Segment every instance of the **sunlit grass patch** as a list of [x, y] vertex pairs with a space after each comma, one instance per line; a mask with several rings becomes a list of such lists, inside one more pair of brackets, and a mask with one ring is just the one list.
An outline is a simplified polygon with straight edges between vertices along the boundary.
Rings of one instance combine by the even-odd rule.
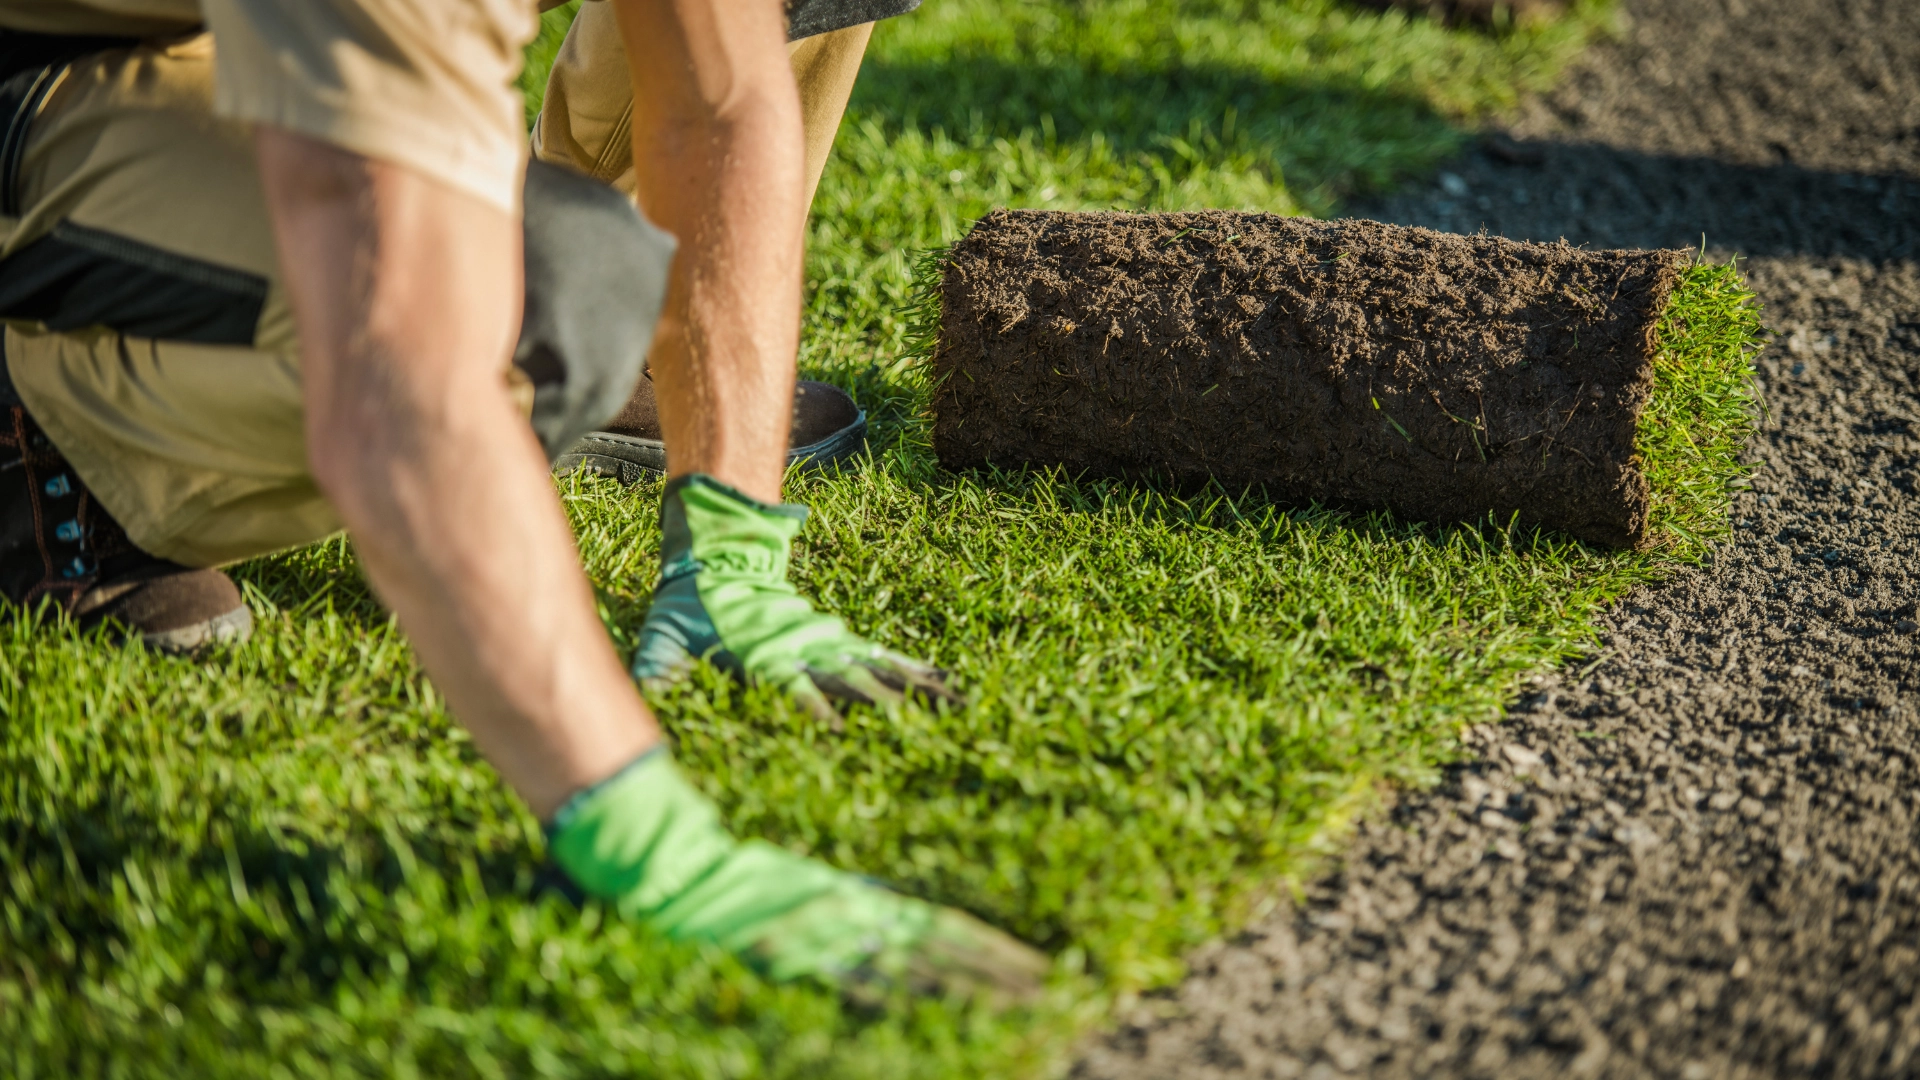
[[1668, 557], [1695, 561], [1730, 530], [1728, 509], [1733, 490], [1745, 479], [1750, 467], [1742, 458], [1759, 416], [1760, 405], [1753, 361], [1765, 338], [1757, 302], [1732, 261], [1722, 265], [1702, 261], [1685, 269], [1658, 327], [1653, 391], [1637, 425], [1636, 450], [1653, 495], [1648, 529], [1658, 550]]
[[[853, 710], [837, 733], [781, 697], [703, 673], [655, 701], [688, 773], [717, 799], [733, 826], [971, 909], [1051, 950], [1062, 974], [1044, 1009], [995, 1019], [936, 1001], [881, 1015], [853, 1013], [818, 988], [768, 986], [729, 958], [668, 942], [542, 891], [540, 830], [455, 726], [338, 540], [239, 568], [260, 625], [251, 644], [181, 661], [23, 618], [0, 626], [0, 1073], [24, 1076], [327, 1076], [1004, 1077], [1056, 1072], [1114, 995], [1175, 978], [1184, 951], [1252, 919], [1382, 783], [1420, 783], [1452, 752], [1458, 726], [1492, 719], [1528, 673], [1584, 647], [1590, 613], [1656, 565], [1494, 527], [1440, 529], [1269, 503], [1233, 491], [1191, 496], [1041, 473], [955, 475], [939, 472], [925, 443], [926, 385], [907, 357], [913, 254], [949, 242], [992, 205], [1164, 209], [1212, 206], [1327, 214], [1345, 197], [1418, 174], [1460, 146], [1466, 123], [1549, 81], [1603, 16], [1596, 4], [1556, 27], [1489, 36], [1355, 11], [1330, 1], [937, 3], [881, 27], [811, 222], [804, 369], [851, 388], [875, 419], [870, 464], [859, 472], [795, 479], [789, 495], [815, 508], [794, 561], [802, 589], [887, 645], [951, 666], [969, 701], [956, 709]], [[630, 649], [656, 568], [658, 487], [573, 478], [560, 486], [616, 642]], [[537, 84], [565, 26], [552, 13], [529, 70]]]

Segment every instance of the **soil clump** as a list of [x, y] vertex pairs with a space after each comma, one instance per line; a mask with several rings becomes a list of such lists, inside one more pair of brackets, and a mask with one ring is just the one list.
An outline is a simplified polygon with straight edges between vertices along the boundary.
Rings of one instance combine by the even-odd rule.
[[1330, 222], [1225, 212], [1144, 215], [1001, 210], [984, 217], [947, 255], [941, 290], [941, 335], [935, 355], [934, 447], [945, 467], [1062, 465], [1071, 473], [1262, 487], [1277, 499], [1388, 509], [1417, 521], [1520, 520], [1614, 547], [1645, 546], [1650, 495], [1634, 451], [1637, 422], [1652, 390], [1656, 327], [1688, 256], [1683, 251], [1592, 251], [1353, 220]]
[[1735, 534], [1705, 566], [1633, 595], [1604, 620], [1602, 648], [1586, 663], [1540, 677], [1500, 725], [1471, 732], [1467, 760], [1430, 791], [1403, 793], [1349, 837], [1340, 871], [1308, 885], [1302, 904], [1194, 957], [1189, 981], [1143, 1003], [1115, 1032], [1088, 1046], [1073, 1075], [1094, 1078], [1411, 1077], [1899, 1077], [1920, 1074], [1920, 661], [1920, 205], [1920, 5], [1900, 0], [1628, 0], [1632, 24], [1622, 39], [1596, 49], [1560, 92], [1532, 105], [1504, 139], [1455, 163], [1429, 187], [1355, 209], [1391, 220], [1612, 248], [1706, 242], [1710, 252], [1740, 251], [1778, 339], [1761, 358], [1771, 421], [1755, 442], [1755, 487], [1734, 500]]

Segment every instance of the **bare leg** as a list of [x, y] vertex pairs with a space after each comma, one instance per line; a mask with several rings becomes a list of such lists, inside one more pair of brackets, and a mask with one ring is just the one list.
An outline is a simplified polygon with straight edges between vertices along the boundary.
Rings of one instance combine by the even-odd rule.
[[658, 333], [649, 358], [672, 475], [706, 474], [766, 503], [779, 501], [795, 376], [805, 204], [799, 103], [779, 19], [769, 17], [778, 0], [756, 0], [717, 7], [686, 1], [660, 4], [620, 3], [616, 8], [635, 85], [633, 131], [639, 203], [648, 217], [682, 241]]
[[[725, 343], [741, 313], [715, 295], [710, 303], [686, 291], [669, 300], [669, 313], [680, 312], [687, 321], [665, 327], [651, 358], [652, 381], [609, 428], [615, 431], [638, 431], [662, 424], [674, 475], [712, 470], [689, 463], [710, 461], [709, 448], [751, 440], [786, 451], [785, 435], [774, 436], [791, 420], [793, 354], [758, 356], [751, 373], [740, 370], [740, 353]], [[562, 162], [637, 195], [653, 220], [688, 240], [638, 188], [643, 181], [634, 168], [636, 143], [655, 187], [663, 177], [686, 176], [687, 161], [671, 163], [648, 156], [661, 141], [646, 130], [669, 107], [652, 88], [637, 94], [628, 73], [628, 50], [617, 38], [616, 6], [586, 8], [577, 18], [556, 67], [535, 136], [535, 152], [544, 159]], [[868, 23], [806, 38], [785, 46], [785, 63], [797, 82], [802, 133], [802, 206], [812, 203], [874, 24]], [[743, 483], [743, 476], [724, 471], [712, 474], [764, 500], [777, 501], [777, 488]], [[767, 47], [755, 62], [766, 64], [754, 76], [779, 72], [781, 63]], [[713, 410], [713, 386], [724, 386], [731, 400], [725, 409]], [[659, 82], [659, 68], [648, 66], [641, 76]], [[663, 43], [650, 38], [649, 66]], [[745, 373], [753, 387], [733, 381]], [[709, 355], [718, 366], [708, 372]]]
[[504, 376], [520, 312], [521, 226], [509, 213], [398, 166], [376, 162], [301, 136], [263, 127], [256, 134], [257, 155], [301, 340], [308, 453], [314, 476], [347, 524], [372, 585], [398, 616], [431, 676], [485, 755], [539, 815], [548, 815], [571, 794], [612, 774], [661, 739], [658, 729], [632, 685], [599, 621], [541, 450], [510, 396]]

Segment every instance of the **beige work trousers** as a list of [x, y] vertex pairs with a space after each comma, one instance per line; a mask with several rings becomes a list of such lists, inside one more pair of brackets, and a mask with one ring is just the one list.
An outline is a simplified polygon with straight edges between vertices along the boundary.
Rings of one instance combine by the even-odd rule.
[[[338, 530], [341, 523], [312, 480], [305, 454], [298, 353], [247, 129], [213, 116], [213, 41], [201, 33], [87, 56], [66, 68], [34, 118], [16, 182], [18, 216], [0, 218], [0, 257], [12, 256], [36, 240], [57, 234], [74, 244], [116, 248], [122, 257], [165, 264], [186, 278], [256, 298], [247, 333], [202, 340], [138, 336], [95, 327], [51, 329], [43, 322], [10, 318], [1, 341], [12, 382], [29, 411], [134, 543], [149, 553], [190, 566], [218, 565], [310, 542]], [[534, 138], [534, 153], [633, 192], [630, 81], [609, 5], [584, 4], [555, 66]], [[800, 40], [790, 50], [802, 97], [811, 193], [824, 166], [871, 30], [871, 24]]]
[[[533, 131], [533, 153], [542, 159], [575, 168], [632, 196], [636, 188], [631, 132], [633, 98], [625, 54], [611, 3], [582, 3], [552, 68], [541, 111]], [[810, 204], [831, 150], [874, 25], [867, 23], [802, 39], [790, 44], [790, 57], [800, 92], [806, 148], [807, 200]]]

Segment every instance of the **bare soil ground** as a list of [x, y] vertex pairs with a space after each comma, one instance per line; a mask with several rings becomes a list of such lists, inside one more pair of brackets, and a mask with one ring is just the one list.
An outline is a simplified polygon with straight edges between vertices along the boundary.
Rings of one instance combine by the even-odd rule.
[[1779, 338], [1762, 365], [1772, 419], [1753, 449], [1761, 466], [1753, 491], [1735, 501], [1736, 534], [1708, 566], [1631, 597], [1607, 619], [1603, 649], [1587, 665], [1542, 677], [1503, 725], [1471, 733], [1478, 756], [1430, 791], [1404, 795], [1351, 836], [1342, 872], [1311, 884], [1299, 906], [1194, 958], [1193, 975], [1088, 1049], [1074, 1073], [1085, 1080], [1155, 1077], [1883, 1077], [1920, 1075], [1920, 625], [1920, 471], [1920, 5], [1908, 0], [1628, 0], [1632, 23], [1622, 40], [1599, 48], [1558, 94], [1530, 106], [1505, 139], [1456, 163], [1435, 185], [1358, 211], [1392, 221], [1602, 247], [1698, 246], [1741, 254]]

